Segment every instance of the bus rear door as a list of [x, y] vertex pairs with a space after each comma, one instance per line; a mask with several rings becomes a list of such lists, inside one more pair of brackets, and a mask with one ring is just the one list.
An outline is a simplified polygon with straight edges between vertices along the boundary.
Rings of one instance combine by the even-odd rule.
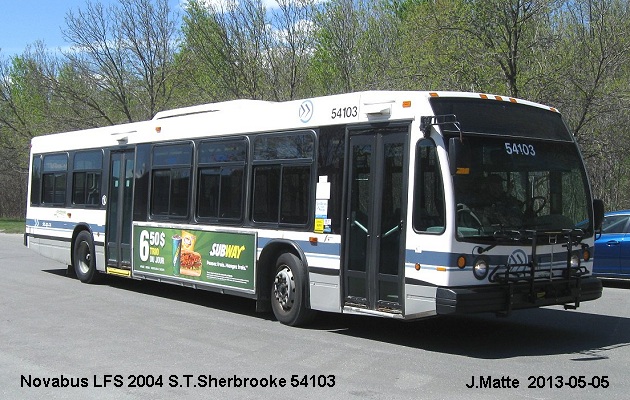
[[106, 247], [107, 272], [117, 274], [129, 276], [131, 265], [132, 221], [132, 208], [134, 176], [134, 150], [111, 151], [109, 194], [107, 209], [106, 235], [107, 249]]

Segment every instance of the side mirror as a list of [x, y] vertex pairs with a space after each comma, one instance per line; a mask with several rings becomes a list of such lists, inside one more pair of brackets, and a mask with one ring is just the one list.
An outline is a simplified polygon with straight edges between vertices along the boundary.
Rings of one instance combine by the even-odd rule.
[[594, 219], [594, 230], [597, 231], [601, 231], [603, 221], [604, 217], [604, 204], [603, 200], [599, 199], [594, 199], [593, 201]]
[[453, 137], [449, 139], [449, 148], [448, 150], [450, 171], [451, 175], [462, 174], [468, 174], [470, 167], [470, 152], [459, 137]]

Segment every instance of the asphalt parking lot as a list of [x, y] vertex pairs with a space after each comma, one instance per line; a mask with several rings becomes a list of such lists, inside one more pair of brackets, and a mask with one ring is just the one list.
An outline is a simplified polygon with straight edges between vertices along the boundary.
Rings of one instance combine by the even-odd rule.
[[290, 399], [498, 399], [513, 398], [557, 399], [598, 399], [627, 398], [630, 388], [626, 373], [630, 359], [630, 285], [606, 283], [603, 297], [570, 312], [557, 307], [515, 312], [509, 319], [482, 314], [458, 318], [435, 318], [405, 323], [382, 319], [328, 314], [322, 315], [306, 330], [284, 326], [267, 314], [256, 314], [251, 300], [168, 285], [112, 277], [97, 285], [86, 285], [66, 275], [66, 266], [39, 256], [22, 245], [22, 236], [0, 233], [0, 399], [156, 399], [187, 398]]

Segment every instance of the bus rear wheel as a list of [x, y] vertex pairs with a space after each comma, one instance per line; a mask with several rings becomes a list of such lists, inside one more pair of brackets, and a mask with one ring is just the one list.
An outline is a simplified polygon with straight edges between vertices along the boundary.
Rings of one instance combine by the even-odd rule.
[[96, 269], [95, 251], [92, 236], [88, 231], [82, 231], [77, 236], [74, 243], [73, 260], [75, 273], [81, 282], [86, 283], [96, 283], [100, 277]]
[[277, 259], [275, 273], [271, 287], [271, 300], [273, 312], [277, 320], [284, 324], [292, 326], [298, 326], [308, 324], [314, 317], [316, 312], [306, 307], [306, 271], [302, 262], [294, 254], [284, 253]]

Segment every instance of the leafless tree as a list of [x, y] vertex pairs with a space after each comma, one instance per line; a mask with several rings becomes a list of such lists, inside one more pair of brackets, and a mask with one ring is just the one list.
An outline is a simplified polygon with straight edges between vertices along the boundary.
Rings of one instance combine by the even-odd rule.
[[78, 86], [67, 92], [79, 100], [92, 104], [92, 108], [101, 111], [105, 123], [129, 122], [149, 118], [168, 104], [174, 85], [169, 80], [178, 76], [173, 61], [178, 39], [178, 28], [175, 14], [169, 7], [167, 0], [119, 0], [119, 4], [106, 7], [101, 3], [88, 0], [84, 8], [68, 12], [66, 16], [66, 28], [63, 32], [65, 38], [73, 47], [64, 53], [70, 68], [85, 84], [81, 91]]
[[271, 27], [265, 36], [264, 44], [267, 63], [264, 67], [269, 77], [270, 88], [273, 93], [273, 100], [288, 100], [295, 99], [299, 94], [304, 95], [306, 90], [301, 91], [306, 83], [308, 66], [312, 57], [315, 42], [314, 33], [314, 24], [313, 20], [315, 5], [314, 0], [277, 0], [278, 7], [272, 11]]

